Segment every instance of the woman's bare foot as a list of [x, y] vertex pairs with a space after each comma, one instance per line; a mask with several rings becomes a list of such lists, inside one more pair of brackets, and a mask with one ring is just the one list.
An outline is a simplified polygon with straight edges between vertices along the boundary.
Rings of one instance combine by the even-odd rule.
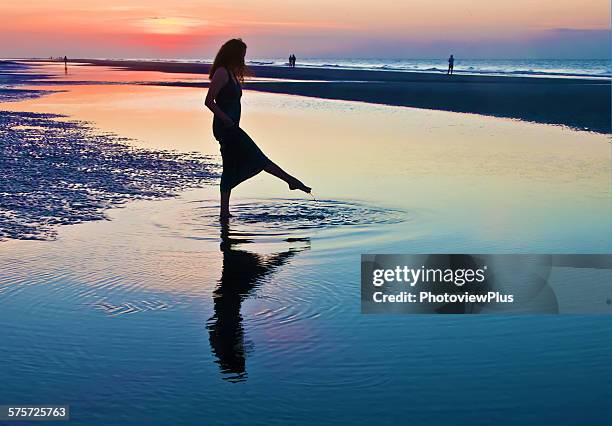
[[297, 179], [296, 179], [289, 183], [289, 189], [292, 190], [300, 190], [306, 193], [311, 193], [311, 187], [307, 186]]

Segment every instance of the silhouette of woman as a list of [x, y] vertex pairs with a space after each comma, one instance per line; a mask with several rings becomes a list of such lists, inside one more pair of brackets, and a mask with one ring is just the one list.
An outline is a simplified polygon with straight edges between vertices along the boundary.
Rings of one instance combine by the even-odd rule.
[[[214, 305], [214, 314], [208, 321], [207, 326], [211, 348], [223, 373], [227, 375], [225, 379], [229, 381], [243, 381], [246, 377], [246, 358], [249, 348], [242, 323], [241, 306], [243, 301], [253, 294], [264, 278], [286, 263], [291, 258], [309, 246], [292, 248], [286, 251], [264, 257], [255, 253], [234, 249], [232, 245], [250, 240], [231, 239], [229, 224], [226, 220], [221, 222], [221, 250], [223, 254], [223, 264], [221, 278], [213, 293]], [[309, 239], [300, 240], [309, 244]]]
[[210, 85], [206, 96], [205, 105], [214, 113], [213, 126], [213, 134], [220, 144], [223, 166], [220, 188], [221, 202], [220, 217], [225, 218], [230, 216], [229, 203], [232, 188], [264, 170], [286, 182], [291, 190], [297, 189], [310, 194], [311, 189], [296, 178], [290, 175], [273, 162], [264, 154], [250, 137], [239, 126], [241, 111], [240, 99], [242, 95], [241, 85], [248, 70], [245, 64], [246, 45], [241, 39], [232, 39], [223, 44], [216, 56], [210, 71]]

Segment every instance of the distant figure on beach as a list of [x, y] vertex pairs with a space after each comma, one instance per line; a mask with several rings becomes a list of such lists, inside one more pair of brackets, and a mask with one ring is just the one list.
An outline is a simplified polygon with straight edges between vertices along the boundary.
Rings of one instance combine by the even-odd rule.
[[67, 74], [67, 60], [68, 62], [67, 56], [64, 56], [63, 61], [64, 59], [65, 70], [65, 74]]
[[246, 132], [239, 127], [241, 115], [241, 100], [242, 92], [241, 85], [244, 81], [244, 76], [248, 74], [248, 69], [245, 64], [245, 58], [247, 46], [241, 39], [232, 39], [223, 44], [216, 56], [210, 71], [210, 84], [204, 104], [214, 113], [213, 124], [213, 134], [220, 144], [223, 167], [220, 186], [220, 219], [230, 218], [229, 202], [232, 189], [242, 182], [258, 174], [263, 170], [286, 182], [291, 190], [300, 190], [306, 193], [311, 193], [311, 189], [296, 178], [290, 175], [268, 158], [259, 148]]
[[289, 57], [289, 66], [291, 67], [295, 67], [296, 58], [294, 54], [291, 54]]
[[453, 74], [454, 64], [454, 58], [453, 54], [451, 54], [448, 60], [448, 68], [447, 75], [451, 75]]

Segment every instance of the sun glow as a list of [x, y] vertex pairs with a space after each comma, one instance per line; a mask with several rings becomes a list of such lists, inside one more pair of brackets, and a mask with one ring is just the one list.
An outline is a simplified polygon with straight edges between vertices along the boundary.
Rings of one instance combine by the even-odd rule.
[[0, 57], [67, 55], [74, 57], [141, 57], [196, 58], [213, 56], [221, 43], [229, 38], [242, 37], [249, 45], [249, 56], [263, 58], [284, 57], [290, 52], [299, 53], [299, 57], [400, 57], [421, 58], [446, 57], [451, 50], [461, 57], [535, 57], [608, 58], [610, 50], [610, 0], [516, 0], [510, 1], [472, 0], [392, 0], [385, 2], [374, 0], [334, 0], [311, 0], [305, 1], [269, 0], [220, 2], [216, 0], [132, 0], [128, 1], [100, 0], [1, 0], [0, 5], [0, 26], [3, 38], [12, 42], [0, 44]]
[[157, 34], [184, 34], [198, 28], [204, 27], [207, 22], [200, 20], [191, 18], [179, 17], [151, 17], [138, 21], [137, 26], [141, 29], [148, 33]]

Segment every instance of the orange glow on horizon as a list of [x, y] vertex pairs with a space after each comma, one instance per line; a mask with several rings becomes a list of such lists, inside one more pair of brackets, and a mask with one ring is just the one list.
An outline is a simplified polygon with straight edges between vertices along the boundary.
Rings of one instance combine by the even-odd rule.
[[376, 52], [384, 45], [391, 56], [394, 49], [410, 53], [412, 45], [426, 51], [428, 46], [452, 42], [489, 43], [503, 43], [545, 37], [560, 31], [572, 31], [584, 38], [610, 29], [610, 3], [606, 0], [521, 0], [493, 2], [489, 0], [415, 0], [408, 2], [401, 0], [355, 2], [351, 0], [288, 2], [279, 0], [237, 1], [225, 3], [205, 0], [186, 0], [176, 3], [166, 0], [105, 1], [39, 0], [24, 2], [20, 0], [4, 0], [0, 6], [0, 30], [3, 36], [14, 41], [13, 45], [0, 47], [0, 57], [8, 55], [4, 52], [22, 51], [25, 56], [41, 51], [67, 50], [81, 56], [125, 56], [127, 52], [151, 54], [158, 50], [174, 50], [177, 55], [211, 55], [222, 40], [233, 37], [256, 41], [252, 54], [261, 56], [283, 54], [293, 45], [306, 55], [326, 54], [332, 51], [358, 52], [364, 49]]
[[136, 23], [137, 26], [141, 27], [145, 33], [156, 34], [183, 34], [188, 33], [193, 30], [201, 28], [206, 25], [206, 21], [202, 21], [194, 18], [172, 17], [154, 17], [150, 18], [146, 18]]

